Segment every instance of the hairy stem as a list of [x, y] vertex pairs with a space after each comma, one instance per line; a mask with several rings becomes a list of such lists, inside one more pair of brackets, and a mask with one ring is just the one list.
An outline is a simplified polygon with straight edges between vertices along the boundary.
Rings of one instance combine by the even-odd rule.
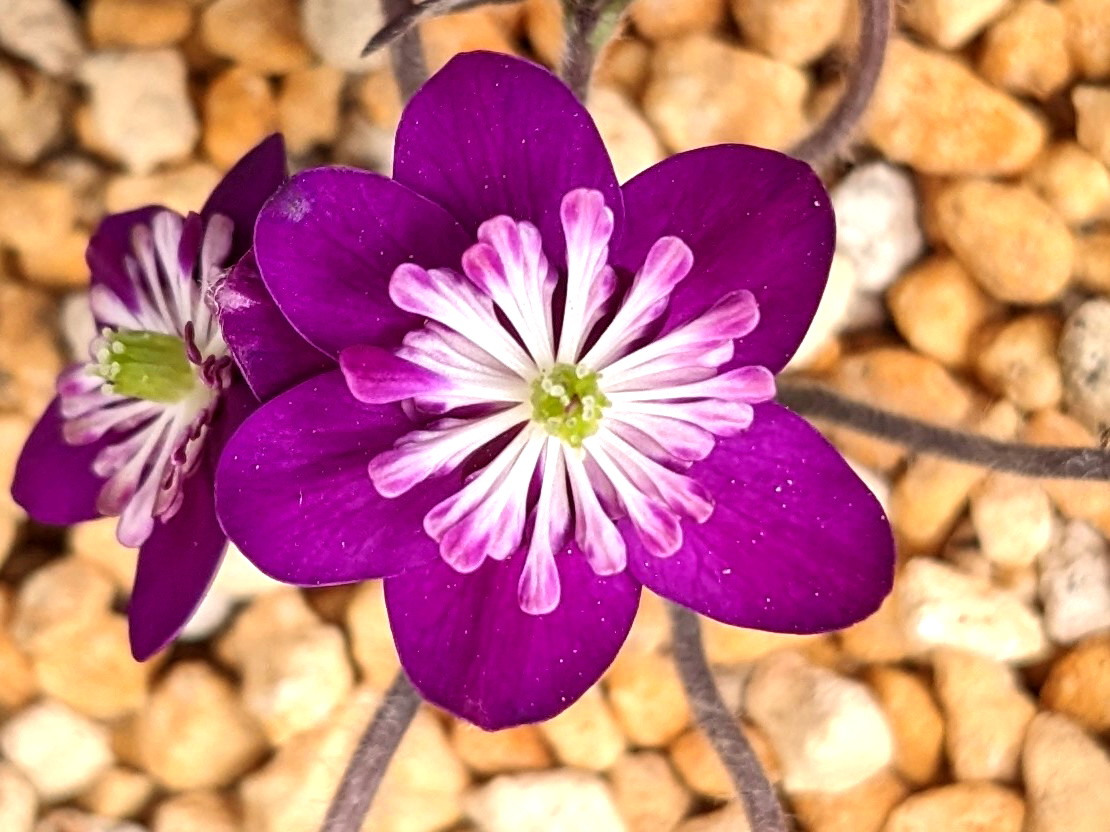
[[566, 4], [568, 10], [567, 35], [561, 70], [562, 79], [581, 102], [585, 100], [596, 57], [596, 52], [592, 36], [601, 18], [602, 8], [606, 0], [572, 0]]
[[787, 827], [784, 815], [774, 790], [750, 744], [740, 729], [737, 718], [731, 714], [721, 698], [710, 669], [703, 646], [699, 618], [695, 612], [671, 603], [668, 607], [672, 625], [674, 658], [696, 720], [707, 736], [727, 770], [742, 800], [752, 832], [786, 832]]
[[1110, 480], [1110, 451], [1092, 447], [1040, 446], [998, 440], [941, 427], [889, 412], [843, 396], [828, 388], [817, 384], [779, 378], [777, 401], [804, 416], [822, 419], [921, 451], [998, 470], [1033, 477], [1106, 481]]
[[857, 53], [848, 75], [844, 92], [841, 98], [822, 123], [806, 138], [790, 150], [791, 155], [817, 165], [832, 158], [843, 149], [851, 137], [854, 129], [865, 112], [875, 88], [883, 65], [891, 24], [890, 0], [860, 0], [860, 27]]
[[[390, 45], [390, 56], [392, 69], [398, 84], [402, 99], [407, 102], [427, 79], [429, 74], [423, 47], [419, 33], [411, 27], [398, 35]], [[383, 13], [387, 20], [396, 19], [410, 13], [415, 7], [411, 0], [380, 0]]]
[[[363, 49], [362, 55], [366, 56], [393, 43], [408, 33], [423, 19], [463, 11], [485, 5], [495, 5], [521, 2], [521, 0], [421, 0], [415, 3], [408, 0], [402, 6], [391, 12], [386, 10], [386, 24], [372, 36]], [[383, 8], [388, 4], [389, 0], [383, 0]]]
[[367, 729], [361, 737], [328, 810], [321, 832], [359, 832], [377, 790], [388, 766], [417, 711], [421, 698], [403, 671], [399, 671]]

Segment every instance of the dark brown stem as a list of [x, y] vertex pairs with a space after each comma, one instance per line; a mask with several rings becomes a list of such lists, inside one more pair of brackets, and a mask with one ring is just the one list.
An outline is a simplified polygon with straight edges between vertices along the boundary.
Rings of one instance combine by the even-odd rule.
[[359, 832], [378, 788], [403, 736], [416, 714], [421, 698], [403, 671], [399, 671], [366, 731], [361, 736], [327, 813], [321, 832]]
[[421, 2], [406, 2], [403, 9], [392, 13], [386, 11], [386, 24], [372, 36], [363, 49], [362, 55], [365, 56], [389, 45], [409, 32], [423, 19], [458, 12], [485, 5], [493, 5], [515, 3], [523, 0], [421, 0]]
[[[401, 33], [390, 44], [390, 52], [391, 64], [403, 101], [408, 101], [428, 78], [428, 68], [421, 39], [418, 31], [410, 28]], [[384, 16], [388, 21], [410, 14], [415, 7], [411, 0], [380, 0]]]
[[790, 151], [791, 155], [817, 165], [829, 160], [844, 149], [860, 119], [864, 115], [882, 70], [891, 24], [890, 0], [860, 0], [860, 29], [857, 53], [848, 75], [844, 93], [836, 105], [821, 124], [806, 138]]
[[938, 426], [889, 412], [843, 396], [828, 388], [817, 384], [779, 378], [777, 401], [804, 416], [825, 420], [920, 451], [994, 469], [1032, 477], [1106, 481], [1110, 480], [1110, 451], [1092, 447], [1041, 446], [1001, 441]]
[[674, 659], [687, 694], [695, 719], [710, 741], [728, 772], [743, 803], [752, 832], [786, 832], [787, 825], [780, 803], [753, 749], [740, 729], [737, 717], [730, 712], [720, 696], [705, 654], [698, 615], [687, 609], [671, 603], [668, 607], [672, 626]]

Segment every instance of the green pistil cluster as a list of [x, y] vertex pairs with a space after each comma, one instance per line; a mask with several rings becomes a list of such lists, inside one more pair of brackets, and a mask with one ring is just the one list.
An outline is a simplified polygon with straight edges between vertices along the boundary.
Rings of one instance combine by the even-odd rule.
[[193, 366], [188, 360], [184, 341], [179, 337], [162, 333], [142, 331], [113, 331], [106, 328], [97, 347], [95, 373], [106, 381], [113, 392], [126, 396], [160, 403], [174, 403], [183, 399], [196, 389], [198, 378]]
[[533, 383], [531, 401], [533, 408], [533, 420], [542, 424], [549, 434], [562, 440], [572, 447], [580, 447], [585, 439], [597, 432], [604, 408], [610, 406], [610, 400], [599, 390], [598, 374], [579, 365], [557, 364]]

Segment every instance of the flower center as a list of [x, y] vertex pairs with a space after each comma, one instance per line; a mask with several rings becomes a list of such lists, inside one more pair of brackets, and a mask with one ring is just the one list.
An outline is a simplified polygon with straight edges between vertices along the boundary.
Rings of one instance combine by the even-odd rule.
[[579, 448], [586, 438], [597, 433], [604, 408], [610, 406], [610, 400], [600, 391], [597, 373], [581, 365], [557, 364], [534, 381], [530, 400], [533, 408], [533, 420], [543, 425], [548, 434], [561, 440], [574, 448]]
[[93, 348], [97, 363], [91, 366], [92, 371], [106, 382], [108, 392], [152, 402], [172, 404], [183, 400], [195, 391], [199, 383], [194, 367], [187, 358], [184, 340], [176, 335], [146, 331], [114, 331], [106, 327], [102, 332], [100, 343]]

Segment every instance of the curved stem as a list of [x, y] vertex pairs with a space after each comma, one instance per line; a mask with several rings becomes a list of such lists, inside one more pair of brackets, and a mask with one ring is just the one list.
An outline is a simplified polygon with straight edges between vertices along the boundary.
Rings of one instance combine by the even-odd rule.
[[707, 736], [728, 771], [743, 803], [752, 832], [786, 832], [787, 827], [784, 815], [774, 790], [750, 744], [740, 729], [737, 718], [731, 714], [721, 698], [710, 669], [703, 646], [699, 619], [696, 613], [675, 604], [668, 604], [672, 627], [674, 658], [697, 722]]
[[780, 378], [776, 398], [778, 402], [804, 416], [822, 419], [921, 451], [998, 470], [1032, 477], [1110, 481], [1110, 451], [1092, 447], [1042, 446], [996, 440], [934, 425], [896, 414], [842, 396], [829, 388], [809, 382], [799, 382]]
[[815, 165], [830, 159], [843, 149], [858, 122], [865, 112], [875, 88], [883, 65], [891, 24], [890, 0], [860, 0], [860, 30], [856, 57], [849, 72], [844, 93], [836, 105], [817, 129], [790, 151], [792, 155]]
[[[390, 46], [391, 65], [400, 90], [402, 100], [407, 102], [427, 79], [429, 74], [420, 33], [410, 28], [398, 35]], [[409, 14], [415, 7], [411, 0], [381, 0], [381, 6], [386, 20], [393, 20]]]
[[399, 671], [371, 722], [359, 741], [328, 810], [321, 832], [358, 832], [362, 827], [365, 817], [388, 766], [417, 711], [421, 698], [403, 671]]
[[[406, 2], [404, 7], [392, 12], [386, 10], [386, 24], [373, 35], [364, 47], [361, 54], [365, 56], [391, 44], [408, 33], [423, 19], [463, 11], [480, 6], [514, 3], [522, 0], [422, 0], [418, 2]], [[383, 6], [389, 0], [383, 0]]]

